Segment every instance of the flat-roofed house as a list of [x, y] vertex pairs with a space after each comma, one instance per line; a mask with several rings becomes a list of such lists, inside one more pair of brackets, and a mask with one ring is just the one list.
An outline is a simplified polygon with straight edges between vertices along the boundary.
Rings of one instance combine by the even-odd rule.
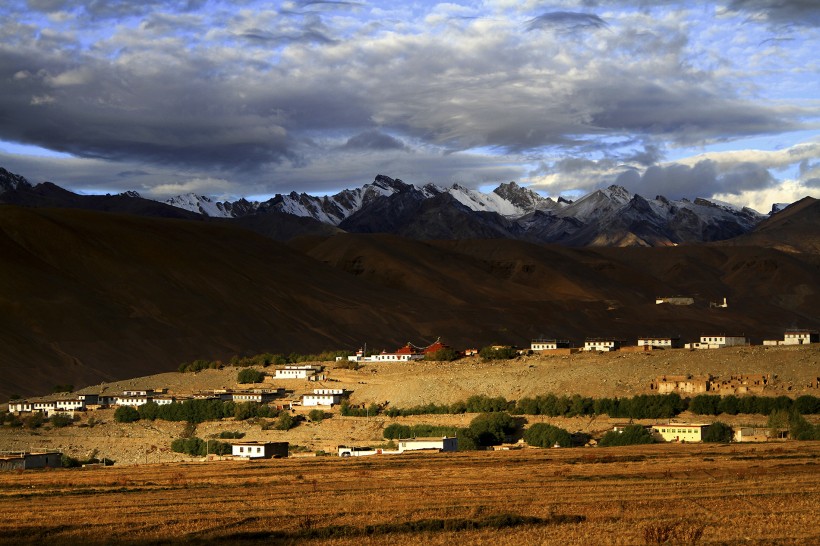
[[6, 452], [0, 454], [0, 470], [20, 470], [40, 468], [58, 468], [62, 466], [62, 454], [59, 452]]
[[716, 349], [734, 346], [742, 346], [749, 345], [748, 339], [744, 336], [709, 335], [699, 337], [701, 342], [690, 343], [686, 344], [684, 348], [693, 349]]
[[550, 339], [540, 338], [532, 340], [530, 350], [535, 351], [554, 350], [566, 348], [570, 348], [571, 342], [568, 340]]
[[284, 389], [255, 389], [251, 391], [239, 391], [231, 393], [231, 400], [235, 402], [246, 402], [267, 403], [272, 401], [283, 394]]
[[616, 351], [622, 346], [622, 342], [613, 338], [588, 338], [585, 342], [584, 347], [584, 351], [600, 351], [605, 352]]
[[789, 330], [785, 332], [783, 344], [786, 345], [800, 345], [820, 342], [820, 334], [818, 331], [808, 330]]
[[344, 393], [344, 389], [327, 389], [321, 388], [319, 389], [314, 389], [312, 394], [304, 394], [302, 397], [302, 406], [332, 406], [340, 403]]
[[317, 365], [288, 365], [281, 368], [276, 368], [274, 375], [274, 379], [307, 379], [314, 376], [322, 370], [322, 367]]
[[662, 439], [667, 442], [679, 442], [683, 443], [692, 442], [702, 442], [702, 433], [711, 425], [707, 424], [691, 424], [672, 423], [664, 425], [653, 425], [652, 428], [653, 435]]
[[443, 437], [439, 438], [424, 438], [398, 439], [398, 448], [399, 452], [422, 450], [433, 450], [441, 452], [453, 452], [458, 450], [458, 442], [456, 437]]
[[638, 346], [649, 346], [660, 349], [682, 348], [681, 338], [677, 336], [645, 336], [638, 339]]
[[257, 459], [284, 458], [288, 456], [289, 442], [244, 441], [232, 443], [232, 455], [236, 457], [241, 457], [251, 459]]

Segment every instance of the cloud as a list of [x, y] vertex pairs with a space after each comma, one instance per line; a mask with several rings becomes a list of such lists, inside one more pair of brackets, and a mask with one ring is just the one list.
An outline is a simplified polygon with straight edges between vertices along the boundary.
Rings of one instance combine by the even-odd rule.
[[607, 28], [608, 24], [604, 20], [598, 16], [593, 14], [562, 11], [546, 12], [528, 21], [526, 25], [527, 30], [531, 31], [536, 30], [555, 30], [561, 32], [575, 32], [583, 30], [593, 30]]
[[737, 12], [749, 14], [755, 20], [761, 20], [772, 25], [783, 26], [801, 26], [816, 27], [820, 26], [820, 4], [812, 0], [732, 0], [725, 9], [731, 12]]
[[[684, 164], [692, 170], [699, 161], [711, 161], [715, 180], [701, 185], [659, 161], [680, 147], [721, 145], [752, 136], [813, 129], [820, 110], [813, 96], [816, 67], [808, 56], [814, 37], [770, 45], [782, 53], [775, 64], [767, 52], [754, 67], [746, 66], [749, 48], [758, 48], [766, 27], [751, 24], [729, 37], [719, 27], [757, 9], [752, 2], [731, 2], [720, 20], [711, 18], [715, 5], [699, 11], [681, 2], [643, 3], [563, 1], [545, 13], [540, 2], [493, 1], [464, 4], [360, 4], [352, 2], [291, 2], [276, 7], [255, 0], [196, 2], [176, 0], [119, 1], [31, 0], [27, 10], [21, 2], [0, 5], [0, 114], [0, 139], [69, 153], [98, 167], [120, 185], [130, 182], [116, 173], [142, 170], [141, 184], [182, 183], [190, 179], [238, 180], [253, 193], [271, 189], [323, 189], [368, 179], [377, 172], [441, 177], [443, 182], [464, 178], [479, 184], [500, 172], [506, 180], [532, 172], [532, 182], [547, 188], [594, 188], [629, 171], [643, 179], [647, 167], [660, 166], [655, 183], [682, 177], [685, 187], [699, 190], [724, 186], [738, 192], [744, 184], [773, 184], [763, 173], [777, 168], [749, 157], [724, 170], [725, 159], [709, 155]], [[328, 158], [344, 168], [337, 181]], [[566, 39], [566, 32], [582, 34], [583, 40]], [[799, 3], [785, 3], [796, 18]], [[607, 5], [598, 15], [583, 12]], [[76, 173], [57, 172], [75, 181]]]
[[406, 145], [398, 139], [377, 130], [369, 130], [349, 138], [343, 147], [347, 149], [368, 150], [380, 151], [387, 150], [407, 150]]

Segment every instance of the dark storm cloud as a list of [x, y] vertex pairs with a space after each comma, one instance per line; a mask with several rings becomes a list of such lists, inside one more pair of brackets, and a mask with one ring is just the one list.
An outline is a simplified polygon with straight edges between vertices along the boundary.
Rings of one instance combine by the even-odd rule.
[[528, 31], [539, 30], [556, 30], [564, 32], [571, 32], [589, 29], [596, 29], [607, 28], [607, 24], [603, 19], [598, 16], [593, 14], [562, 11], [554, 11], [545, 13], [532, 19], [527, 22], [526, 27]]
[[642, 175], [634, 170], [625, 171], [617, 177], [615, 183], [623, 186], [635, 193], [652, 197], [660, 195], [675, 199], [694, 196], [709, 197], [716, 194], [731, 194], [738, 195], [746, 191], [753, 191], [771, 187], [775, 181], [767, 169], [760, 165], [752, 163], [739, 163], [722, 172], [719, 165], [711, 160], [701, 160], [693, 166], [675, 164], [649, 167]]
[[744, 13], [762, 17], [765, 21], [774, 25], [795, 26], [820, 26], [820, 3], [816, 0], [732, 0], [726, 8], [730, 11]]
[[348, 139], [343, 148], [347, 149], [362, 150], [406, 150], [407, 148], [403, 142], [385, 133], [375, 130], [370, 130], [354, 136]]

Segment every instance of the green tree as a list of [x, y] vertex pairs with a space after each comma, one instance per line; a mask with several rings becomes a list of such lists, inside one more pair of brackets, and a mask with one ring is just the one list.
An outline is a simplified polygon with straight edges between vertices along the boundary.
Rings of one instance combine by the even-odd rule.
[[140, 419], [140, 415], [137, 409], [133, 407], [129, 406], [120, 406], [115, 410], [114, 416], [115, 422], [125, 423], [129, 423], [134, 422]]
[[58, 413], [53, 415], [49, 420], [52, 426], [59, 428], [65, 427], [73, 423], [73, 419], [69, 416], [65, 414]]
[[321, 422], [325, 418], [325, 414], [324, 410], [318, 409], [314, 409], [309, 412], [308, 417], [313, 422]]
[[610, 431], [605, 434], [598, 444], [603, 447], [648, 444], [655, 442], [649, 431], [644, 427], [640, 425], [627, 425], [622, 432]]
[[289, 430], [294, 427], [298, 424], [296, 419], [290, 413], [286, 412], [282, 412], [277, 419], [274, 428], [278, 430]]
[[506, 360], [515, 358], [518, 354], [516, 349], [507, 346], [494, 348], [491, 346], [482, 348], [479, 352], [479, 356], [485, 360]]
[[484, 413], [474, 418], [471, 422], [468, 428], [472, 436], [477, 444], [483, 446], [499, 445], [504, 442], [507, 435], [514, 433], [517, 428], [517, 424], [512, 416], [505, 412], [496, 412], [492, 413]]
[[702, 438], [702, 442], [717, 443], [728, 443], [733, 439], [734, 432], [732, 427], [720, 421], [715, 421], [703, 431]]
[[458, 352], [451, 348], [446, 347], [430, 353], [425, 355], [424, 360], [435, 361], [452, 361], [457, 360], [460, 356]]
[[265, 376], [264, 372], [259, 371], [252, 368], [244, 368], [238, 372], [237, 377], [237, 382], [241, 384], [255, 383], [259, 383], [263, 381]]
[[571, 436], [568, 431], [558, 427], [544, 423], [536, 423], [528, 428], [524, 433], [524, 440], [530, 445], [540, 447], [552, 447], [556, 445], [560, 447], [570, 447], [572, 444]]

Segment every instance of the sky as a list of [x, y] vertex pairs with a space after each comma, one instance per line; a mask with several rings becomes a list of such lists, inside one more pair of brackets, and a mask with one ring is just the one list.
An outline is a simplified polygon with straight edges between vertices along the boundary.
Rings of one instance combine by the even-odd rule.
[[222, 198], [260, 198], [293, 191], [322, 195], [371, 182], [378, 173], [416, 184], [460, 185], [487, 190], [512, 180], [548, 196], [577, 196], [615, 183], [646, 197], [713, 198], [768, 212], [772, 203], [792, 202], [807, 195], [820, 197], [820, 29], [820, 2], [813, 0], [726, 0], [713, 2], [586, 0], [493, 0], [438, 3], [423, 1], [388, 2], [211, 0], [4, 0], [0, 6], [0, 165], [37, 183], [48, 180], [81, 193], [115, 193], [132, 189], [147, 197], [162, 198], [189, 192]]

